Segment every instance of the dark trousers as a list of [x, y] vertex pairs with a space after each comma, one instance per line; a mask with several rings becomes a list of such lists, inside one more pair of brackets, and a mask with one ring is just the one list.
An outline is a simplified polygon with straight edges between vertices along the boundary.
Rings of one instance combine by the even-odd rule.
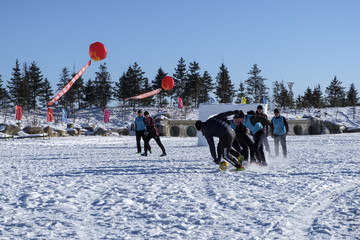
[[222, 157], [236, 168], [240, 168], [241, 166], [242, 165], [238, 162], [237, 157], [241, 154], [232, 148], [233, 143], [236, 137], [235, 132], [231, 131], [232, 132], [229, 132], [224, 136], [219, 139], [219, 142], [217, 148], [218, 154], [218, 158], [220, 161], [221, 157]]
[[266, 160], [264, 152], [263, 142], [265, 137], [266, 137], [264, 131], [262, 130], [260, 130], [253, 135], [256, 158], [259, 162], [266, 162]]
[[241, 154], [244, 156], [244, 160], [248, 161], [249, 159], [249, 149], [250, 151], [250, 159], [251, 161], [255, 161], [255, 151], [254, 144], [250, 137], [246, 134], [242, 135], [237, 135], [237, 140], [240, 145], [242, 149]]
[[280, 143], [282, 147], [283, 157], [287, 158], [287, 153], [286, 138], [286, 134], [282, 135], [274, 135], [274, 140], [275, 156], [278, 157], [279, 155], [279, 143]]
[[165, 149], [161, 141], [159, 135], [154, 131], [150, 131], [152, 132], [149, 132], [146, 136], [144, 140], [145, 144], [145, 154], [147, 154], [147, 151], [151, 149], [150, 148], [149, 141], [153, 138], [156, 142], [163, 152], [164, 153], [166, 153]]
[[[141, 137], [145, 143], [145, 130], [141, 130], [143, 131], [136, 131], [136, 140], [137, 148], [137, 152], [141, 152], [141, 145], [140, 143]], [[148, 150], [151, 150], [150, 144], [148, 147]], [[144, 148], [145, 150], [145, 145]]]
[[239, 153], [243, 152], [242, 151], [241, 145], [239, 143], [235, 137], [235, 140], [233, 141], [232, 148]]

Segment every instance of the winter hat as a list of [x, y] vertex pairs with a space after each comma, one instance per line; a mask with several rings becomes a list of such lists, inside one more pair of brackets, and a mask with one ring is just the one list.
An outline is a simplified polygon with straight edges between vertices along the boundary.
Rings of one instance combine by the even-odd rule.
[[196, 120], [195, 126], [198, 131], [200, 131], [200, 130], [202, 126], [202, 121], [198, 120], [197, 122]]
[[263, 110], [263, 106], [262, 105], [258, 105], [257, 110], [261, 109], [262, 110]]
[[150, 112], [146, 111], [145, 110], [144, 115], [149, 115], [149, 113]]
[[274, 108], [274, 113], [280, 113], [280, 111], [277, 107], [275, 110]]
[[141, 109], [140, 111], [139, 109], [137, 113], [142, 113]]

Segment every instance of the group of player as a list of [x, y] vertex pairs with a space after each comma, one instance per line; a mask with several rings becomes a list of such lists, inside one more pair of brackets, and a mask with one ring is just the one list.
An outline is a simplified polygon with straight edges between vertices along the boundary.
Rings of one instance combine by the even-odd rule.
[[[283, 157], [287, 157], [286, 136], [289, 130], [288, 124], [284, 116], [280, 116], [280, 109], [274, 109], [274, 116], [269, 123], [267, 116], [263, 111], [263, 105], [258, 105], [256, 112], [250, 111], [245, 115], [242, 110], [229, 111], [221, 113], [203, 122], [199, 120], [195, 124], [196, 129], [202, 132], [208, 143], [212, 157], [217, 165], [221, 163], [221, 157], [234, 166], [237, 171], [244, 170], [243, 161], [250, 161], [250, 163], [257, 163], [264, 166], [268, 166], [264, 152], [264, 144], [266, 150], [270, 152], [270, 148], [267, 139], [269, 132], [274, 139], [275, 151], [275, 156], [279, 156], [279, 143], [281, 143], [283, 153]], [[215, 151], [214, 137], [218, 137], [219, 141], [217, 147], [217, 151]], [[229, 121], [227, 117], [233, 115], [233, 119]]]
[[[210, 149], [211, 156], [216, 164], [220, 164], [222, 158], [234, 166], [237, 170], [244, 170], [243, 161], [250, 161], [250, 163], [257, 163], [267, 167], [267, 163], [264, 151], [264, 147], [270, 153], [270, 147], [267, 139], [269, 132], [274, 139], [275, 153], [276, 158], [279, 154], [279, 143], [281, 143], [283, 153], [283, 157], [287, 158], [286, 136], [289, 130], [288, 124], [285, 117], [281, 116], [279, 108], [274, 110], [274, 116], [270, 122], [267, 116], [263, 111], [263, 105], [258, 105], [256, 112], [250, 111], [245, 115], [242, 110], [229, 111], [221, 113], [211, 118], [204, 122], [198, 120], [195, 124], [196, 129], [201, 132], [206, 139]], [[163, 153], [159, 156], [167, 156], [166, 151], [160, 139], [159, 134], [155, 126], [155, 121], [146, 110], [143, 115], [142, 110], [138, 110], [138, 115], [135, 120], [135, 125], [137, 148], [137, 152], [143, 156], [147, 156], [148, 151], [152, 153], [149, 141], [153, 138], [161, 149]], [[144, 153], [141, 153], [141, 145], [140, 143], [141, 137], [144, 141]], [[214, 137], [218, 137], [219, 141], [217, 146], [217, 150], [215, 151]], [[233, 115], [233, 119], [229, 121], [227, 117]]]

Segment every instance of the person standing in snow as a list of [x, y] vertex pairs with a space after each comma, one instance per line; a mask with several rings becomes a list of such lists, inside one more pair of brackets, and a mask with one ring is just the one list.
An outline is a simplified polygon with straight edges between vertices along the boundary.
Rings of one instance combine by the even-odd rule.
[[263, 117], [259, 116], [256, 117], [254, 111], [249, 111], [245, 117], [244, 118], [243, 124], [248, 128], [250, 132], [253, 137], [254, 143], [254, 147], [257, 161], [262, 165], [267, 166], [267, 164], [265, 156], [263, 149], [263, 140], [265, 137], [264, 126], [265, 126], [269, 125], [268, 120]]
[[275, 116], [272, 119], [270, 126], [271, 128], [271, 134], [274, 139], [275, 157], [279, 157], [279, 143], [280, 143], [282, 147], [283, 157], [285, 158], [287, 157], [286, 136], [289, 130], [288, 124], [285, 118], [286, 117], [284, 117], [280, 115], [280, 110], [275, 108], [274, 113]]
[[154, 118], [150, 117], [149, 112], [145, 111], [144, 113], [145, 119], [144, 117], [144, 121], [148, 133], [145, 138], [145, 151], [142, 155], [141, 153], [142, 156], [147, 156], [147, 150], [149, 150], [149, 141], [153, 138], [161, 149], [163, 153], [159, 156], [165, 156], [167, 155], [164, 147], [160, 139], [159, 135], [155, 126], [155, 122]]
[[[266, 125], [264, 128], [265, 136], [263, 143], [265, 147], [266, 151], [270, 153], [270, 148], [267, 137], [268, 137], [269, 128], [268, 126], [270, 125]], [[267, 119], [268, 121], [268, 117], [263, 111], [263, 107], [262, 105], [258, 105], [257, 110], [255, 116], [261, 116]]]
[[[208, 143], [210, 150], [213, 159], [216, 164], [220, 164], [222, 157], [236, 168], [237, 171], [243, 170], [245, 169], [239, 161], [235, 156], [231, 154], [231, 150], [233, 142], [236, 138], [236, 134], [229, 124], [223, 121], [224, 117], [238, 113], [237, 109], [236, 111], [230, 111], [223, 113], [217, 115], [208, 119], [207, 121], [203, 122], [199, 120], [194, 124], [197, 130], [202, 132], [203, 135], [206, 139]], [[221, 151], [221, 155], [217, 156], [215, 149], [215, 146], [213, 137], [219, 137], [219, 147]]]
[[[137, 114], [139, 115], [135, 118], [135, 130], [136, 134], [137, 152], [139, 154], [141, 154], [141, 146], [140, 141], [142, 137], [143, 140], [145, 144], [145, 135], [146, 127], [143, 114], [141, 110], [138, 110]], [[150, 145], [148, 145], [148, 149], [151, 154], [151, 149]], [[145, 150], [145, 146], [144, 144], [144, 148]]]

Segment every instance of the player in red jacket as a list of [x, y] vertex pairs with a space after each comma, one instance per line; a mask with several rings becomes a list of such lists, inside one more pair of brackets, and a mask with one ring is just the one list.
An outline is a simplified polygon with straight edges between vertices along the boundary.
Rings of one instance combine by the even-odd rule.
[[142, 156], [147, 156], [147, 151], [149, 148], [149, 141], [153, 138], [161, 149], [163, 153], [159, 156], [165, 156], [167, 155], [164, 147], [160, 139], [159, 135], [155, 126], [155, 122], [154, 118], [150, 117], [149, 112], [145, 111], [144, 114], [144, 122], [146, 126], [147, 132], [147, 134], [145, 138], [145, 151], [142, 155], [141, 153]]

